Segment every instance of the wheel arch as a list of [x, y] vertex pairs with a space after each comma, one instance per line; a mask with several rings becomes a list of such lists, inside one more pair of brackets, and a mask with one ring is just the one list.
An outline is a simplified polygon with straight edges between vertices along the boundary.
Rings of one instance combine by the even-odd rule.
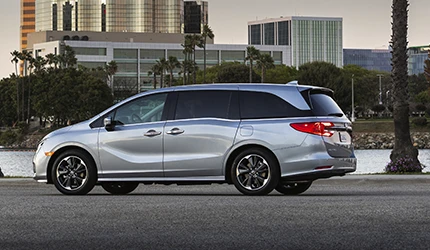
[[225, 165], [225, 171], [224, 173], [226, 182], [229, 184], [233, 184], [230, 173], [232, 166], [233, 163], [235, 159], [239, 154], [245, 150], [252, 148], [257, 148], [262, 149], [266, 151], [275, 159], [278, 164], [278, 168], [280, 167], [279, 160], [275, 154], [268, 148], [260, 144], [252, 143], [254, 144], [249, 144], [243, 145], [233, 150], [228, 157], [228, 158]]
[[73, 145], [69, 145], [71, 146], [66, 146], [56, 150], [54, 154], [51, 156], [49, 161], [48, 164], [46, 176], [47, 176], [47, 183], [52, 184], [53, 184], [52, 173], [52, 168], [56, 159], [64, 152], [71, 150], [76, 150], [80, 151], [85, 154], [90, 158], [96, 169], [96, 175], [97, 173], [97, 165], [95, 160], [93, 156], [85, 149], [81, 147]]

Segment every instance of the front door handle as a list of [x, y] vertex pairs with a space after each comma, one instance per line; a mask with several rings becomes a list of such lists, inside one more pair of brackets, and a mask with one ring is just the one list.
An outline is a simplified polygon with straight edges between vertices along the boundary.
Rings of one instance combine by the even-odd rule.
[[161, 132], [158, 132], [154, 130], [151, 130], [147, 131], [144, 135], [144, 136], [151, 137], [156, 136], [161, 134]]
[[173, 135], [185, 133], [183, 132], [185, 131], [178, 128], [174, 128], [172, 129], [171, 130], [166, 132], [168, 134]]

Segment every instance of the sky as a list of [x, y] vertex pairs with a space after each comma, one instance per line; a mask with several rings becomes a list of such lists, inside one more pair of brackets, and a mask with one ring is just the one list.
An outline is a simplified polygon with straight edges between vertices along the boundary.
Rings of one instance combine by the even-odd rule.
[[[215, 35], [215, 44], [247, 44], [247, 25], [248, 21], [260, 20], [268, 18], [274, 18], [296, 16], [343, 17], [343, 42], [344, 48], [387, 49], [391, 38], [391, 10], [392, 0], [268, 0], [207, 0], [209, 4], [209, 23]], [[19, 42], [20, 10], [20, 0], [1, 0], [0, 17], [0, 36], [2, 41], [0, 45], [0, 78], [6, 77], [15, 72], [14, 66], [11, 62], [10, 52], [20, 49]], [[430, 0], [410, 0], [408, 41], [410, 46], [430, 45], [430, 31], [427, 27], [430, 22], [430, 16], [428, 12], [430, 5]]]

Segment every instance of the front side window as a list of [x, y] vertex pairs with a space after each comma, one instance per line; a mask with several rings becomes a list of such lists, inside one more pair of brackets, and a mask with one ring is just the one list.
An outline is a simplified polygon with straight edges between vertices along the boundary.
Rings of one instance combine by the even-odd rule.
[[178, 95], [177, 105], [175, 113], [175, 119], [181, 119], [204, 118], [229, 118], [229, 113], [231, 112], [232, 106], [231, 102], [232, 98], [232, 91], [217, 91], [207, 90], [205, 91], [195, 91], [179, 92]]
[[161, 121], [165, 103], [167, 96], [167, 92], [162, 94], [156, 94], [139, 98], [129, 102], [123, 105], [116, 110], [114, 119], [117, 124], [122, 125], [134, 124], [141, 123], [154, 122]]

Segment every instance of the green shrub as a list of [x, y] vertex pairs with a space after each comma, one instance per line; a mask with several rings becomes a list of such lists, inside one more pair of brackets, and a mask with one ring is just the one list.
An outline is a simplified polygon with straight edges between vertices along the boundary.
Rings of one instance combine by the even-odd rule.
[[412, 124], [414, 124], [414, 125], [419, 127], [423, 127], [427, 125], [427, 119], [424, 117], [416, 117], [412, 119]]
[[0, 132], [0, 145], [4, 146], [8, 146], [16, 142], [17, 140], [17, 134], [11, 130], [7, 130], [3, 132]]

